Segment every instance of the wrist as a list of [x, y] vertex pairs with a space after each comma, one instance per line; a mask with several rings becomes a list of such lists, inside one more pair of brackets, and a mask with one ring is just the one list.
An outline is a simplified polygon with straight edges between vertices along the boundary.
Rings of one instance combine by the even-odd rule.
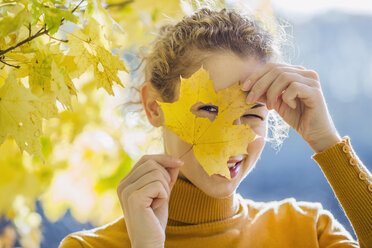
[[340, 136], [337, 132], [334, 132], [327, 135], [325, 135], [311, 142], [308, 142], [311, 148], [315, 153], [319, 153], [325, 150], [342, 141], [342, 140]]

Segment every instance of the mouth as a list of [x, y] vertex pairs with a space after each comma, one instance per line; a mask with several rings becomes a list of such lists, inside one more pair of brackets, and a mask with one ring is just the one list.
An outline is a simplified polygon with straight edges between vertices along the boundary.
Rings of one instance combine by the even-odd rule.
[[238, 155], [240, 156], [236, 156], [231, 158], [227, 161], [227, 165], [229, 169], [233, 168], [235, 166], [240, 165], [241, 161], [245, 158], [244, 157], [243, 155]]
[[227, 163], [228, 168], [230, 169], [235, 166], [239, 164], [240, 162], [241, 164], [241, 160], [237, 162], [231, 162]]
[[[244, 156], [242, 155], [234, 157], [230, 158], [227, 162], [227, 165], [229, 169], [230, 173], [230, 177], [233, 178], [237, 175], [241, 167], [242, 162], [244, 158]], [[227, 178], [219, 174], [217, 175], [224, 178]]]

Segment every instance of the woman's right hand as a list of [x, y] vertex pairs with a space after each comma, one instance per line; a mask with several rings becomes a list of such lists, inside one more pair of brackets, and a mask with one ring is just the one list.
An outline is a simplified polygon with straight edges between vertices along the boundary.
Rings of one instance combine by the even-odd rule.
[[131, 170], [119, 183], [117, 188], [117, 192], [124, 215], [128, 234], [131, 242], [132, 247], [164, 247], [165, 239], [165, 230], [168, 218], [168, 204], [171, 191], [177, 179], [180, 167], [183, 163], [183, 161], [165, 154], [159, 154], [155, 155], [145, 155], [135, 164]]

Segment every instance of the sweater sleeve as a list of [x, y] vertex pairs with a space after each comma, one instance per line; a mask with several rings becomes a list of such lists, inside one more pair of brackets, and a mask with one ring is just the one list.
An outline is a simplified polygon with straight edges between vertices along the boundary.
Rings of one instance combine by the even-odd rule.
[[323, 172], [345, 212], [357, 236], [360, 247], [363, 248], [372, 247], [372, 178], [371, 174], [366, 167], [357, 156], [351, 146], [349, 137], [343, 137], [342, 141], [323, 151], [314, 155], [312, 157], [318, 164]]
[[58, 248], [83, 248], [83, 246], [78, 240], [73, 237], [69, 235], [62, 239], [62, 240], [59, 245]]
[[335, 219], [332, 213], [327, 210], [320, 208], [319, 215], [317, 221], [317, 234], [319, 246], [321, 248], [329, 248], [327, 247], [338, 248], [357, 248], [361, 246], [353, 238], [350, 234], [344, 227], [343, 225], [339, 223], [337, 219]]

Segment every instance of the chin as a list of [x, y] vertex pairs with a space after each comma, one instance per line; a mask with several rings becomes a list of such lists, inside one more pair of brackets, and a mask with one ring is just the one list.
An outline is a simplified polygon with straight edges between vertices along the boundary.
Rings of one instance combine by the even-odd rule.
[[214, 187], [212, 192], [204, 192], [207, 194], [212, 197], [217, 198], [224, 198], [228, 197], [236, 192], [236, 188], [232, 189], [230, 189], [226, 188], [226, 187], [219, 190], [219, 188], [218, 187]]
[[[220, 177], [216, 175], [209, 176], [207, 175], [208, 179], [195, 179], [196, 181], [195, 183], [190, 180], [193, 184], [206, 194], [212, 197], [217, 198], [225, 198], [229, 196], [234, 193], [235, 193], [236, 189], [240, 182], [240, 177], [241, 176], [237, 175], [239, 177], [232, 179], [230, 182], [228, 179]], [[235, 181], [238, 180], [239, 182]]]
[[[225, 198], [230, 196], [230, 195], [235, 193], [242, 180], [247, 176], [251, 170], [253, 166], [252, 167], [251, 162], [244, 159], [243, 162], [242, 167], [236, 176], [230, 180], [224, 177], [214, 174], [210, 176], [206, 173], [200, 164], [199, 164], [198, 168], [199, 172], [184, 171], [183, 175], [193, 184], [206, 194], [212, 197], [217, 198]], [[200, 175], [196, 177], [195, 175]]]

